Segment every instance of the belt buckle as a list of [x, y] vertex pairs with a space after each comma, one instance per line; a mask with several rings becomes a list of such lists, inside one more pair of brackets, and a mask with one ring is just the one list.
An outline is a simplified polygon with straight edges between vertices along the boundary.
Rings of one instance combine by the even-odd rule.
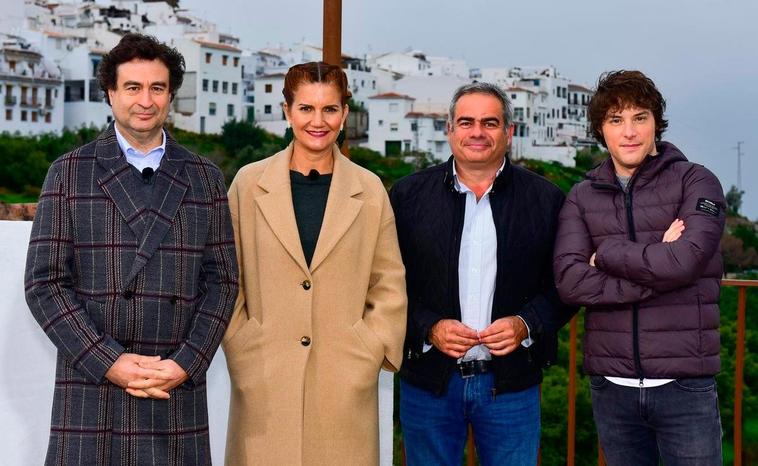
[[458, 365], [458, 369], [462, 379], [472, 378], [476, 373], [476, 366], [469, 361], [467, 362], [463, 362]]

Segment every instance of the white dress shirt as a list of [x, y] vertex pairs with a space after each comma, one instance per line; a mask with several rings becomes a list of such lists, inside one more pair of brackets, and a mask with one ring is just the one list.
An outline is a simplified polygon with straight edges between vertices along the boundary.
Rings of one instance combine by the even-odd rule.
[[[459, 295], [462, 324], [481, 332], [490, 325], [495, 288], [495, 282], [497, 271], [497, 236], [489, 196], [492, 186], [490, 185], [478, 201], [474, 192], [459, 179], [454, 162], [453, 169], [455, 190], [466, 195], [465, 214], [459, 254], [458, 278], [459, 282]], [[463, 361], [482, 359], [492, 359], [489, 350], [484, 344], [472, 347], [464, 356]], [[495, 176], [499, 175], [503, 168], [502, 165]]]
[[126, 157], [128, 163], [134, 166], [140, 173], [145, 168], [149, 167], [156, 171], [159, 168], [161, 160], [165, 152], [166, 138], [165, 130], [162, 130], [162, 144], [150, 150], [146, 154], [135, 149], [124, 137], [120, 132], [117, 124], [113, 124], [119, 146]]

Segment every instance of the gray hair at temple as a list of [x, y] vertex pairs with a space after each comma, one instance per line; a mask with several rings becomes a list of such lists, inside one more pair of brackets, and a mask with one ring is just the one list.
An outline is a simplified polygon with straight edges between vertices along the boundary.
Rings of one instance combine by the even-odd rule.
[[448, 122], [452, 131], [455, 127], [454, 122], [456, 105], [459, 99], [465, 95], [474, 94], [480, 94], [491, 95], [500, 101], [502, 105], [502, 115], [504, 123], [504, 131], [508, 131], [513, 119], [511, 104], [504, 90], [500, 87], [494, 84], [482, 82], [474, 82], [474, 83], [463, 85], [456, 90], [450, 104], [449, 109]]

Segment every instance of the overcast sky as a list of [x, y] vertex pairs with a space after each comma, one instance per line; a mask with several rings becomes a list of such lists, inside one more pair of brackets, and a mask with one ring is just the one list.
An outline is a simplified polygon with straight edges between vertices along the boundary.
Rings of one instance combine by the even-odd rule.
[[[737, 141], [743, 141], [742, 188], [745, 192], [743, 214], [758, 220], [758, 31], [758, 1], [752, 0], [584, 0], [571, 2], [558, 0], [505, 1], [499, 0], [343, 0], [343, 52], [355, 55], [419, 49], [428, 54], [465, 58], [470, 67], [533, 65], [554, 65], [563, 76], [592, 88], [601, 72], [616, 69], [640, 69], [653, 79], [667, 100], [670, 126], [663, 138], [676, 144], [690, 160], [703, 164], [715, 172], [726, 190], [737, 181]], [[322, 35], [322, 2], [318, 0], [278, 0], [274, 3], [244, 0], [181, 0], [181, 6], [218, 24], [219, 30], [239, 36], [244, 47], [254, 49], [304, 40], [320, 46]]]

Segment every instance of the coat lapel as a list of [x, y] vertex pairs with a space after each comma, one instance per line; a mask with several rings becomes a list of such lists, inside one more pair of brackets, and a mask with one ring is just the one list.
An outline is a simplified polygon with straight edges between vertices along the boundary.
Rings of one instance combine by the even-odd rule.
[[265, 220], [269, 225], [272, 231], [282, 245], [306, 275], [310, 275], [303, 252], [293, 208], [289, 170], [290, 161], [292, 153], [292, 144], [284, 150], [274, 155], [258, 181], [259, 187], [268, 193], [258, 197], [255, 201]]
[[336, 146], [333, 150], [334, 164], [333, 174], [323, 221], [315, 251], [311, 263], [311, 271], [315, 271], [320, 264], [325, 260], [355, 220], [364, 202], [353, 197], [364, 191], [359, 180], [357, 171], [348, 159], [340, 153]]
[[189, 179], [185, 169], [185, 161], [190, 157], [189, 153], [167, 134], [166, 151], [161, 162], [160, 168], [155, 173], [155, 182], [149, 208], [145, 216], [145, 232], [141, 239], [135, 260], [125, 283], [131, 282], [157, 250], [172, 224], [189, 186]]
[[100, 187], [113, 202], [123, 218], [138, 240], [142, 238], [146, 226], [145, 219], [145, 210], [135, 204], [133, 194], [136, 189], [135, 178], [131, 171], [131, 167], [122, 153], [117, 140], [113, 123], [98, 137], [95, 150], [95, 156], [98, 164], [104, 170], [97, 179]]

